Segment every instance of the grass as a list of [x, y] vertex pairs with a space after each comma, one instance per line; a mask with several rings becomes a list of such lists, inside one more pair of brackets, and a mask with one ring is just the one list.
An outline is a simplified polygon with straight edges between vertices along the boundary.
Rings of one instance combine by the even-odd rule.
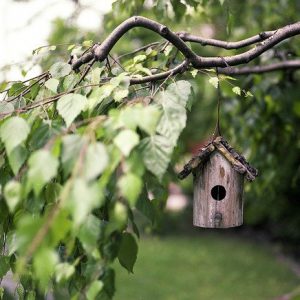
[[193, 237], [184, 237], [180, 236], [160, 238], [147, 238], [141, 240], [138, 257], [134, 270], [134, 274], [128, 274], [126, 270], [117, 265], [116, 292], [115, 300], [237, 300], [267, 300], [291, 291], [299, 282], [295, 275], [285, 266], [278, 262], [269, 248], [247, 241], [218, 234], [211, 235], [200, 235]]

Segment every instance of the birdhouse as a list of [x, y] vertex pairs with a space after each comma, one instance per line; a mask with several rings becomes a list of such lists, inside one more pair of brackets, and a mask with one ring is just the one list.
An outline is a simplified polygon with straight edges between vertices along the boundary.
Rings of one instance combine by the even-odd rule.
[[194, 157], [185, 165], [183, 170], [179, 174], [179, 178], [183, 179], [193, 172], [194, 177], [193, 221], [194, 226], [209, 228], [226, 228], [240, 226], [243, 222], [243, 194], [244, 178], [252, 182], [258, 174], [258, 171], [249, 164], [243, 156], [239, 154], [227, 143], [223, 137], [219, 136], [199, 151], [198, 155]]

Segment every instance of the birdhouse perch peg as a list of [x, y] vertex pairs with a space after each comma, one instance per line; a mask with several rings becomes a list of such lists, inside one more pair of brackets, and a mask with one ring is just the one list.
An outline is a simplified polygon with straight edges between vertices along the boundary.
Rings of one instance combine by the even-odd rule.
[[198, 155], [194, 157], [185, 165], [183, 170], [179, 174], [179, 178], [183, 179], [191, 173], [194, 175], [194, 189], [193, 212], [193, 222], [194, 226], [209, 228], [226, 228], [240, 226], [243, 222], [243, 194], [244, 176], [248, 181], [253, 181], [259, 172], [249, 164], [243, 156], [239, 154], [227, 143], [223, 137], [219, 136], [199, 151]]

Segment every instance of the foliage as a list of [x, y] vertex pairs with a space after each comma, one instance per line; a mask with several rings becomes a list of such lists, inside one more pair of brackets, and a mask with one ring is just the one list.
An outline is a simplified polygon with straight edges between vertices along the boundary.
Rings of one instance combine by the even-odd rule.
[[[0, 132], [1, 200], [0, 205], [1, 247], [2, 255], [0, 263], [2, 277], [10, 268], [15, 275], [22, 293], [19, 299], [41, 299], [48, 291], [64, 299], [111, 299], [115, 292], [113, 263], [117, 259], [127, 271], [133, 272], [138, 250], [139, 230], [135, 219], [137, 210], [154, 224], [158, 218], [157, 214], [166, 201], [168, 183], [175, 178], [174, 163], [182, 160], [182, 155], [189, 150], [187, 146], [198, 142], [211, 132], [215, 107], [215, 89], [220, 82], [224, 99], [224, 132], [233, 145], [239, 143], [250, 152], [254, 163], [264, 171], [262, 180], [249, 191], [249, 198], [258, 198], [247, 205], [246, 218], [254, 224], [278, 221], [288, 223], [282, 228], [297, 238], [300, 234], [293, 229], [300, 224], [299, 207], [295, 209], [293, 204], [299, 191], [299, 173], [292, 166], [299, 163], [299, 134], [292, 129], [299, 121], [299, 106], [295, 100], [298, 77], [278, 74], [268, 76], [268, 81], [252, 74], [241, 83], [228, 76], [217, 77], [214, 70], [189, 71], [185, 78], [171, 77], [162, 82], [132, 86], [129, 79], [152, 74], [153, 70], [167, 70], [182, 61], [182, 55], [162, 40], [139, 53], [129, 53], [138, 46], [153, 41], [154, 34], [141, 29], [134, 30], [134, 43], [132, 32], [113, 49], [122, 56], [93, 64], [91, 68], [74, 72], [66, 62], [70, 53], [74, 58], [93, 46], [94, 33], [86, 37], [74, 26], [57, 20], [50, 38], [49, 55], [40, 60], [45, 73], [28, 81], [5, 82], [0, 86], [5, 98], [0, 103]], [[115, 1], [113, 12], [104, 18], [107, 32], [131, 13], [140, 13], [154, 18], [155, 12], [175, 30], [179, 27], [193, 31], [209, 22], [220, 38], [243, 38], [288, 21], [281, 13], [288, 11], [290, 21], [295, 20], [294, 11], [286, 0], [275, 4], [280, 13], [266, 18], [267, 11], [276, 3], [267, 4], [257, 1], [245, 4], [238, 1], [216, 1], [216, 6], [207, 1], [156, 0], [151, 8], [143, 0]], [[196, 45], [193, 49], [204, 55], [226, 55], [221, 51]], [[264, 203], [263, 194], [268, 190], [268, 199]], [[282, 161], [283, 157], [287, 160], [282, 173]], [[285, 158], [286, 148], [290, 151], [289, 158]], [[41, 52], [40, 48], [34, 51], [34, 56]], [[193, 89], [197, 97], [190, 97]], [[282, 148], [282, 139], [287, 145]], [[288, 102], [280, 101], [283, 96]], [[291, 43], [290, 48], [298, 48]], [[189, 183], [184, 183], [186, 190]]]
[[[1, 147], [1, 179], [2, 195], [1, 210], [3, 251], [8, 259], [8, 265], [18, 277], [25, 294], [34, 293], [39, 297], [48, 291], [65, 291], [69, 298], [76, 299], [82, 297], [89, 299], [112, 297], [114, 289], [114, 277], [111, 265], [116, 257], [128, 271], [133, 272], [138, 250], [136, 239], [139, 235], [132, 210], [138, 209], [148, 217], [152, 204], [147, 197], [151, 193], [159, 202], [166, 199], [155, 191], [165, 185], [164, 175], [167, 169], [178, 138], [186, 123], [186, 108], [191, 92], [190, 82], [180, 80], [157, 88], [146, 105], [144, 101], [149, 86], [141, 86], [140, 92], [129, 86], [129, 76], [145, 70], [141, 66], [140, 59], [136, 56], [129, 65], [130, 71], [115, 70], [113, 74], [105, 64], [95, 65], [84, 79], [80, 80], [67, 63], [57, 62], [41, 78], [36, 92], [36, 81], [9, 83], [5, 102], [13, 105], [12, 111], [3, 110], [0, 127]], [[134, 231], [129, 230], [128, 223], [132, 224]], [[111, 80], [105, 79], [113, 75]]]

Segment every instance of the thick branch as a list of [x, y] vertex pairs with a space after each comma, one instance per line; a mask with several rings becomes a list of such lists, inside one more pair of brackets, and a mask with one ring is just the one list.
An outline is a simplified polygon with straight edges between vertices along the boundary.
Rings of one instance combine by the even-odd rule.
[[238, 68], [239, 67], [234, 67], [218, 68], [218, 72], [222, 74], [231, 75], [240, 75], [257, 74], [264, 73], [281, 70], [285, 70], [300, 69], [300, 60], [289, 60], [287, 61], [280, 62], [278, 63], [274, 63], [269, 65], [257, 66], [242, 67]]
[[99, 61], [102, 61], [106, 58], [113, 47], [124, 34], [131, 29], [137, 27], [141, 27], [146, 28], [155, 32], [167, 40], [172, 44], [188, 59], [196, 59], [197, 56], [186, 44], [177, 34], [171, 31], [164, 25], [141, 16], [135, 16], [128, 19], [115, 28], [111, 34], [99, 45], [95, 45], [92, 52], [87, 53], [74, 62], [72, 66], [73, 69], [77, 69], [83, 64], [88, 62], [94, 58]]
[[256, 47], [237, 55], [221, 57], [203, 57], [197, 56], [197, 59], [194, 61], [192, 63], [195, 68], [200, 68], [207, 67], [205, 68], [214, 67], [225, 67], [237, 65], [249, 62], [262, 54], [273, 47], [277, 44], [286, 39], [296, 35], [300, 34], [300, 22], [298, 22], [293, 24], [283, 27], [277, 30], [274, 34], [264, 41], [256, 45]]
[[[294, 69], [299, 68], [299, 60], [287, 61], [267, 66], [260, 66], [237, 68], [231, 67], [249, 62], [282, 41], [293, 36], [300, 34], [300, 22], [285, 26], [275, 31], [267, 31], [240, 41], [234, 42], [228, 42], [212, 39], [204, 39], [184, 32], [174, 33], [165, 26], [159, 23], [143, 17], [136, 16], [130, 18], [122, 23], [104, 40], [102, 44], [98, 44], [93, 47], [91, 51], [83, 55], [72, 64], [73, 69], [77, 69], [82, 65], [89, 62], [93, 59], [101, 61], [107, 58], [112, 48], [125, 33], [131, 29], [137, 27], [145, 28], [157, 33], [176, 47], [186, 58], [184, 62], [173, 69], [166, 72], [140, 78], [131, 78], [131, 84], [137, 84], [164, 79], [168, 77], [185, 71], [189, 64], [196, 69], [211, 68], [224, 68], [219, 70], [220, 73], [227, 74], [237, 75], [268, 72], [277, 70], [288, 69]], [[221, 47], [227, 49], [237, 49], [257, 43], [253, 48], [240, 54], [222, 57], [203, 57], [198, 55], [191, 50], [185, 42], [190, 41], [199, 43], [203, 45], [209, 45], [217, 47]]]

